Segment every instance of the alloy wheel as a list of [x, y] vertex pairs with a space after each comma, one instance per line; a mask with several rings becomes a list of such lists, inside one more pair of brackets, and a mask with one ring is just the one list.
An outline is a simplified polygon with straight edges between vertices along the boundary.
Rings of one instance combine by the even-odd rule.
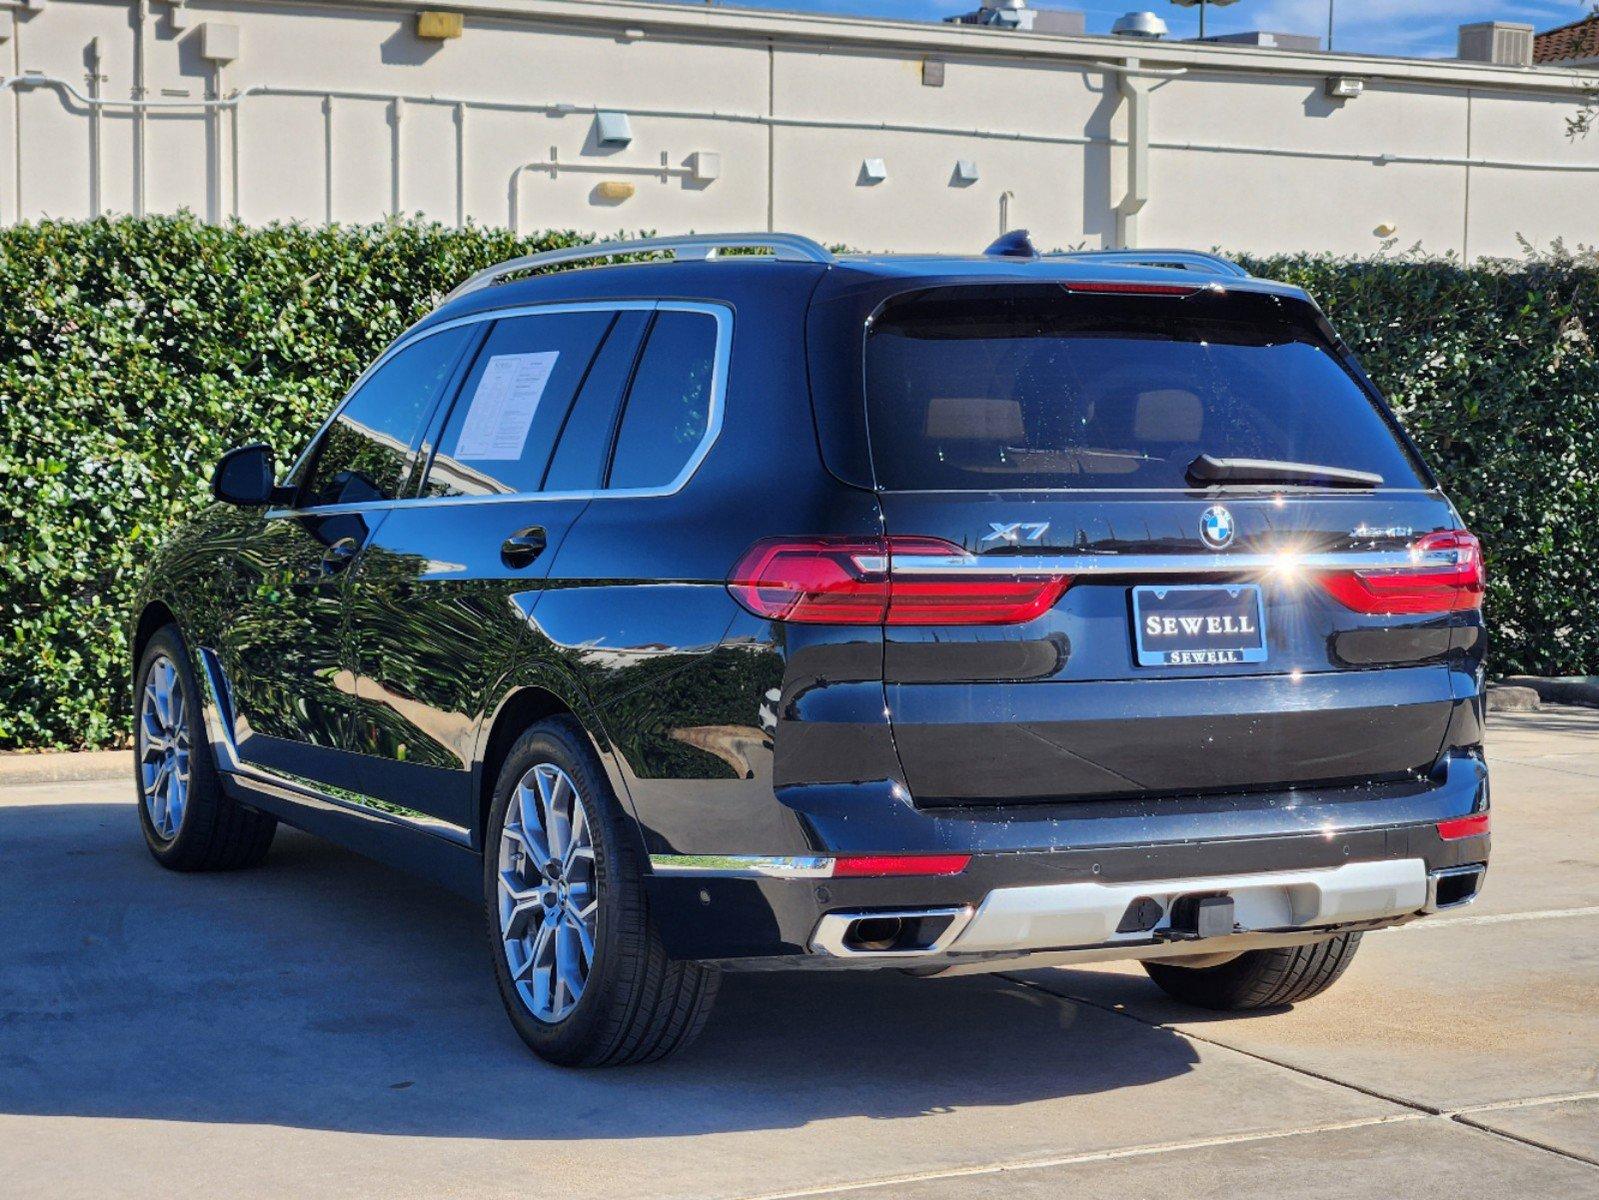
[[190, 719], [178, 671], [171, 658], [161, 653], [150, 663], [141, 697], [137, 736], [142, 799], [151, 824], [158, 836], [168, 840], [175, 837], [181, 826], [188, 798], [190, 775]]
[[525, 773], [516, 786], [502, 826], [499, 849], [498, 902], [500, 932], [512, 981], [528, 1010], [541, 1021], [557, 1023], [571, 1012], [581, 996], [594, 963], [599, 904], [591, 823], [573, 778], [553, 763], [540, 763]]

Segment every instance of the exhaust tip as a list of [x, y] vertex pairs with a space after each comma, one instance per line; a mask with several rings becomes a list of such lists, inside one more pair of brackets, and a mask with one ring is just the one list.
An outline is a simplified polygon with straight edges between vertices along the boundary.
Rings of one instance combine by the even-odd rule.
[[899, 917], [868, 917], [853, 922], [845, 931], [844, 944], [851, 949], [869, 951], [889, 951], [906, 948], [900, 945], [906, 932], [906, 921]]
[[1480, 892], [1486, 872], [1486, 864], [1470, 864], [1430, 872], [1428, 876], [1428, 898], [1425, 912], [1437, 912], [1466, 906], [1473, 902]]
[[910, 910], [827, 913], [822, 917], [812, 938], [812, 950], [838, 957], [884, 957], [931, 954], [941, 952], [956, 938], [972, 915], [972, 908], [963, 906]]

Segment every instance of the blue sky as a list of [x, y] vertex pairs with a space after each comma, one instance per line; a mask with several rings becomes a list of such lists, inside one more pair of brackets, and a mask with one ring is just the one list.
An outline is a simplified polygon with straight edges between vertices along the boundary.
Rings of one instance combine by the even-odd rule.
[[[1579, 19], [1591, 9], [1591, 0], [1336, 0], [1335, 50], [1420, 56], [1453, 56], [1458, 24], [1493, 19], [1527, 22], [1542, 30]], [[1248, 29], [1300, 32], [1326, 37], [1329, 0], [1241, 0], [1227, 7], [1211, 7], [1206, 31], [1216, 33]], [[979, 0], [771, 0], [730, 0], [739, 7], [763, 7], [916, 20], [933, 20], [977, 7]], [[1149, 8], [1168, 22], [1174, 37], [1197, 35], [1198, 8], [1184, 8], [1165, 0], [1029, 0], [1047, 6], [1077, 9], [1086, 12], [1089, 33], [1106, 33], [1116, 17], [1131, 9]]]

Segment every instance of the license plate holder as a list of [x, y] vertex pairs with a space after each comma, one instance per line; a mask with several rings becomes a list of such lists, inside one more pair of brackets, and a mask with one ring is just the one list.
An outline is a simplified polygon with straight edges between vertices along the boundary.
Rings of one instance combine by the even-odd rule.
[[1259, 584], [1203, 584], [1199, 585], [1145, 585], [1132, 589], [1133, 622], [1136, 658], [1139, 666], [1215, 666], [1266, 662], [1267, 656], [1262, 592]]

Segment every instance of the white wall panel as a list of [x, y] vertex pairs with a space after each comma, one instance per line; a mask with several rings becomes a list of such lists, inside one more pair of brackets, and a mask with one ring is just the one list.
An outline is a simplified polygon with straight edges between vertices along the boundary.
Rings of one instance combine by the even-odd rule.
[[[1126, 54], [1127, 43], [715, 9], [614, 8], [600, 2], [554, 9], [537, 0], [481, 0], [459, 39], [425, 43], [414, 36], [414, 9], [364, 2], [191, 0], [179, 30], [166, 0], [153, 0], [143, 36], [150, 98], [196, 101], [217, 87], [247, 94], [219, 123], [190, 111], [145, 120], [144, 197], [150, 211], [238, 212], [247, 221], [376, 221], [394, 209], [438, 219], [603, 232], [786, 228], [868, 249], [976, 250], [999, 231], [1001, 195], [1008, 195], [1009, 224], [1028, 227], [1046, 248], [1113, 245], [1116, 207], [1128, 189], [1127, 108], [1114, 74], [1092, 56]], [[1187, 74], [1149, 84], [1150, 199], [1136, 221], [1139, 242], [1251, 251], [1310, 250], [1368, 254], [1379, 246], [1378, 225], [1392, 223], [1401, 244], [1433, 252], [1516, 253], [1516, 233], [1535, 241], [1599, 242], [1599, 170], [1544, 170], [1546, 163], [1599, 168], [1599, 137], [1573, 143], [1563, 133], [1576, 94], [1557, 76], [1477, 66], [1165, 44], [1144, 55]], [[14, 111], [21, 110], [22, 216], [88, 216], [93, 163], [86, 110], [49, 88], [33, 87], [0, 98], [0, 220], [16, 219]], [[40, 11], [18, 14], [16, 39], [0, 49], [0, 71], [40, 70], [84, 89], [89, 40], [99, 38], [105, 97], [134, 95], [137, 23], [130, 0], [50, 0]], [[101, 207], [126, 213], [136, 206], [135, 119], [116, 110], [101, 119]], [[220, 73], [199, 54], [201, 22], [238, 25], [241, 53]], [[558, 105], [629, 112], [634, 140], [624, 148], [598, 146], [590, 112], [554, 110]], [[1365, 95], [1341, 105], [1324, 97], [1325, 75], [1346, 69], [1369, 78]], [[695, 151], [721, 155], [720, 178], [697, 186], [680, 171]], [[889, 177], [870, 185], [860, 175], [864, 158], [883, 158]], [[596, 189], [606, 179], [633, 185], [631, 197], [606, 200]], [[953, 176], [959, 158], [977, 163], [979, 179], [964, 185]], [[925, 59], [944, 62], [943, 86], [924, 84]], [[331, 151], [321, 92], [351, 93], [332, 99]]]

